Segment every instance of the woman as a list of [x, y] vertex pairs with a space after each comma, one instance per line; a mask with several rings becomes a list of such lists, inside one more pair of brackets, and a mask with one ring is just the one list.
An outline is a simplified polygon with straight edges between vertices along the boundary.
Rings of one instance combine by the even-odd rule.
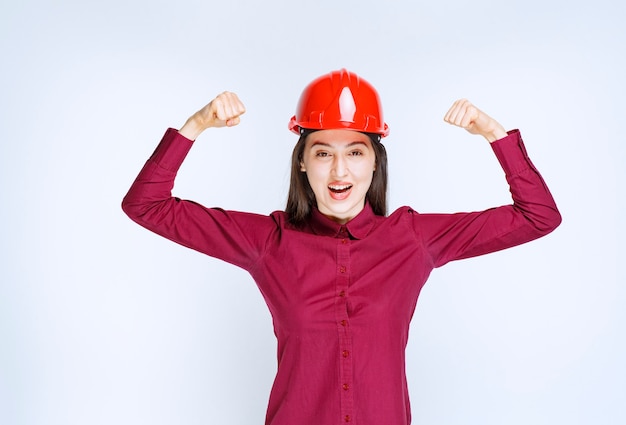
[[506, 132], [500, 124], [465, 100], [455, 102], [445, 116], [445, 121], [488, 139], [507, 176], [514, 203], [480, 212], [449, 214], [421, 214], [405, 206], [386, 216], [387, 157], [380, 139], [388, 134], [376, 89], [355, 74], [343, 69], [318, 78], [306, 87], [288, 127], [300, 136], [292, 155], [291, 185], [286, 209], [267, 216], [209, 208], [171, 196], [175, 175], [196, 138], [207, 128], [238, 125], [245, 108], [234, 93], [223, 93], [189, 118], [179, 131], [170, 128], [124, 198], [123, 209], [137, 223], [176, 242], [243, 268], [253, 276], [270, 310], [278, 343], [278, 368], [267, 411], [266, 425], [326, 425], [343, 423], [381, 425], [409, 424], [411, 419], [405, 371], [405, 351], [410, 321], [422, 286], [433, 269], [453, 260], [481, 255], [533, 240], [554, 230], [560, 223], [560, 214], [542, 178], [528, 158], [518, 130]]

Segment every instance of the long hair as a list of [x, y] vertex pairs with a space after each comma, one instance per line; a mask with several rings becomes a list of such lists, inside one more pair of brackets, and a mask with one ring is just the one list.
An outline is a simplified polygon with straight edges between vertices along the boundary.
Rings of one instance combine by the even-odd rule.
[[[290, 184], [286, 208], [289, 222], [297, 227], [301, 227], [307, 220], [311, 214], [313, 208], [317, 205], [314, 193], [309, 183], [305, 172], [300, 170], [307, 138], [313, 131], [303, 130], [292, 152]], [[365, 133], [370, 137], [376, 160], [376, 167], [373, 173], [372, 182], [366, 195], [366, 199], [372, 207], [374, 214], [383, 216], [387, 215], [387, 196], [388, 170], [387, 154], [378, 134]]]

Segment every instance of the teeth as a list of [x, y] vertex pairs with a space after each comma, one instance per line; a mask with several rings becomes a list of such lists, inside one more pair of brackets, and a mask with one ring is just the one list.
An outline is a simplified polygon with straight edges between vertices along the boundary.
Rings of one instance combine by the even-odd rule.
[[341, 192], [346, 191], [352, 187], [352, 185], [328, 185], [329, 189], [335, 192]]

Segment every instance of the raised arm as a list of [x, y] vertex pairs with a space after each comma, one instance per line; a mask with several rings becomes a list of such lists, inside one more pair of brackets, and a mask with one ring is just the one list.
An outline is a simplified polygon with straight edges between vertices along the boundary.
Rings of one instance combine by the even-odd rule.
[[450, 214], [414, 214], [414, 225], [432, 259], [434, 266], [438, 267], [450, 261], [484, 254], [504, 249], [536, 239], [549, 233], [561, 223], [561, 217], [550, 191], [538, 171], [529, 158], [519, 131], [515, 130], [507, 132], [499, 123], [466, 100], [462, 99], [454, 103], [444, 117], [444, 121], [465, 129], [472, 134], [482, 135], [488, 141], [503, 169], [512, 195], [512, 204], [475, 212]]
[[154, 152], [147, 161], [122, 201], [122, 209], [134, 221], [146, 228], [168, 239], [206, 254], [245, 268], [254, 263], [263, 250], [268, 238], [276, 228], [271, 217], [248, 213], [228, 211], [216, 208], [207, 208], [195, 202], [183, 200], [173, 196], [171, 192], [178, 171], [195, 140], [205, 129], [216, 127], [230, 127], [238, 124], [245, 109], [242, 103], [234, 93], [224, 92], [190, 117], [180, 130], [168, 129]]

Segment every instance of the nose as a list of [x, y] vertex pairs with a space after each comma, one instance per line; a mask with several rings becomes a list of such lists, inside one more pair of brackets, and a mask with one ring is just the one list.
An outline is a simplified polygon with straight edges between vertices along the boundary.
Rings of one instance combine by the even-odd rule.
[[347, 175], [348, 173], [348, 168], [346, 160], [342, 155], [337, 155], [334, 157], [333, 164], [333, 170], [336, 177], [343, 177]]

